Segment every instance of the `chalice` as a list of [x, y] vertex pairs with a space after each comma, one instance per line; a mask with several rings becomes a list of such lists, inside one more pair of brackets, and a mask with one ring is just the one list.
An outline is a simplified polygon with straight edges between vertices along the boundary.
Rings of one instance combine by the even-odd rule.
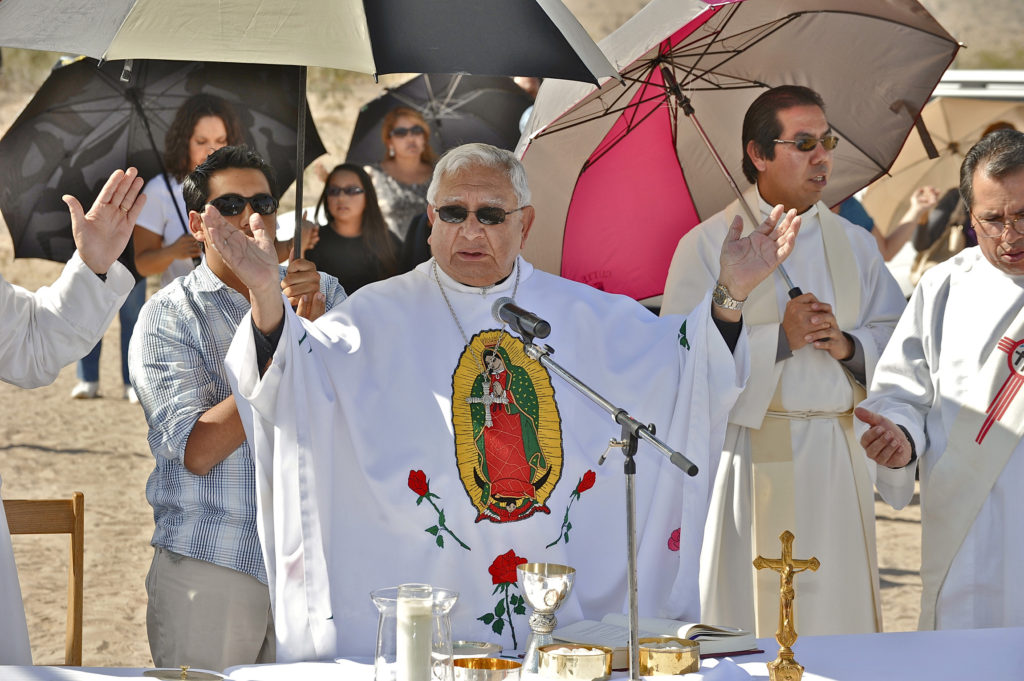
[[534, 610], [528, 620], [531, 632], [528, 638], [523, 661], [523, 671], [527, 673], [539, 671], [539, 647], [553, 643], [552, 632], [556, 626], [557, 620], [554, 614], [571, 592], [576, 572], [574, 568], [564, 565], [549, 563], [528, 563], [517, 566], [519, 583], [525, 601]]

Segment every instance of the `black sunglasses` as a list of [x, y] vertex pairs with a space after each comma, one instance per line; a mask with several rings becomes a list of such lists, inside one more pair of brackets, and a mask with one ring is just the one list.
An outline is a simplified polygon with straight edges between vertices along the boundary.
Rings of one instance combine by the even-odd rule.
[[362, 187], [354, 185], [341, 186], [333, 185], [327, 186], [326, 193], [328, 197], [337, 197], [343, 194], [350, 196], [355, 196], [363, 194], [365, 191]]
[[471, 211], [462, 206], [452, 205], [445, 205], [436, 209], [438, 215], [443, 222], [456, 224], [464, 222], [470, 214], [475, 214], [478, 221], [484, 225], [497, 225], [503, 223], [508, 215], [522, 210], [525, 206], [509, 211], [493, 206], [487, 206]]
[[840, 139], [834, 135], [825, 135], [821, 139], [808, 136], [797, 137], [795, 140], [774, 139], [773, 143], [789, 144], [793, 144], [798, 151], [805, 152], [809, 152], [815, 149], [820, 142], [824, 149], [830, 151], [836, 148]]
[[278, 200], [270, 194], [260, 193], [247, 198], [235, 193], [229, 193], [210, 200], [209, 203], [215, 207], [223, 216], [235, 216], [241, 214], [248, 203], [255, 212], [261, 215], [269, 215], [275, 213], [278, 209]]
[[418, 136], [420, 135], [424, 135], [426, 131], [424, 127], [420, 125], [414, 125], [408, 128], [404, 127], [395, 127], [390, 131], [389, 136], [402, 138], [410, 134]]

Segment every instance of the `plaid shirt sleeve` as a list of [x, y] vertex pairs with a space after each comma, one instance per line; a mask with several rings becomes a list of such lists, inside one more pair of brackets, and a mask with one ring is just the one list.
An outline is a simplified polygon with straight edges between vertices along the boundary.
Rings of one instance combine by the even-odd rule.
[[166, 298], [154, 299], [142, 309], [131, 343], [129, 356], [132, 379], [149, 426], [148, 440], [153, 454], [183, 460], [187, 440], [198, 418], [224, 397], [216, 398], [216, 377], [208, 370], [200, 340], [193, 332], [196, 320], [190, 325], [186, 323], [182, 311]]

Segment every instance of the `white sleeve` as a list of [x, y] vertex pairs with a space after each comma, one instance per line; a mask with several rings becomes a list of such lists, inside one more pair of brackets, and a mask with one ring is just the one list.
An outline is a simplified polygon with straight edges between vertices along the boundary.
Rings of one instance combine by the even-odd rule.
[[64, 366], [86, 355], [99, 340], [134, 285], [134, 279], [125, 267], [117, 262], [113, 263], [104, 282], [87, 267], [76, 252], [54, 283], [33, 293], [0, 279], [0, 319], [4, 320], [4, 330], [0, 335], [0, 379], [26, 389], [50, 384]]

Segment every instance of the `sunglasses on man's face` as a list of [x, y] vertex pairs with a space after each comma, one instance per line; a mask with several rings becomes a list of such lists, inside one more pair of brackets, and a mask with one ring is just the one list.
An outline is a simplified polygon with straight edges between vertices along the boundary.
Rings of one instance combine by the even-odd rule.
[[326, 190], [327, 196], [332, 197], [337, 197], [343, 194], [350, 196], [355, 196], [363, 194], [365, 190], [362, 187], [354, 185], [341, 186], [333, 185], [329, 185]]
[[814, 150], [820, 143], [825, 150], [830, 151], [836, 148], [840, 139], [834, 135], [826, 135], [819, 139], [809, 136], [799, 136], [793, 140], [777, 139], [772, 140], [774, 143], [783, 144], [793, 144], [796, 149], [802, 152], [809, 152]]
[[394, 137], [403, 138], [410, 134], [417, 136], [424, 135], [426, 131], [424, 127], [420, 125], [414, 125], [410, 127], [395, 127], [390, 131], [389, 136]]
[[278, 200], [270, 194], [261, 193], [248, 197], [233, 193], [229, 193], [210, 200], [209, 203], [215, 207], [223, 216], [236, 216], [242, 213], [248, 203], [256, 213], [266, 216], [275, 213], [278, 209]]
[[465, 221], [469, 214], [474, 214], [478, 222], [484, 225], [495, 225], [502, 224], [508, 215], [522, 210], [525, 206], [513, 210], [507, 211], [495, 206], [487, 206], [471, 211], [462, 206], [452, 205], [447, 205], [436, 208], [437, 213], [441, 220], [447, 223], [459, 224]]

